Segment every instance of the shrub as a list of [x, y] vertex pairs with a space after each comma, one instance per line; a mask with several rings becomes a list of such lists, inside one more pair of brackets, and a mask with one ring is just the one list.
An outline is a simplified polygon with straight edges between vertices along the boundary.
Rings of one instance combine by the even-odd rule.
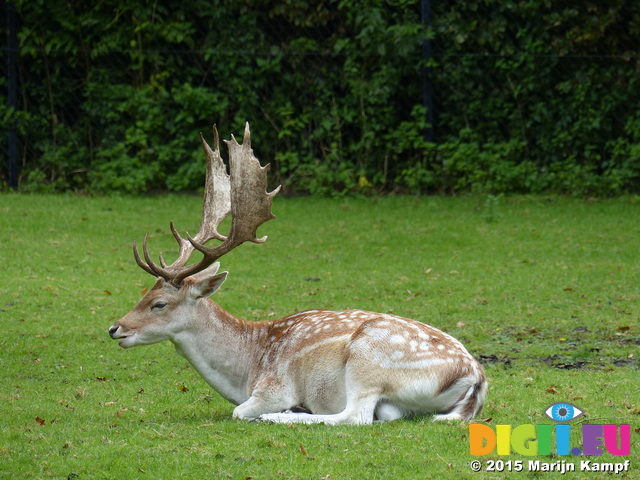
[[[17, 127], [22, 140], [22, 189], [105, 191], [191, 190], [200, 187], [204, 173], [202, 155], [197, 145], [198, 133], [217, 121], [221, 134], [241, 133], [246, 120], [250, 120], [258, 157], [273, 164], [273, 182], [283, 183], [285, 191], [333, 195], [376, 192], [471, 192], [478, 189], [492, 193], [553, 191], [581, 195], [607, 195], [639, 191], [640, 175], [637, 159], [640, 128], [636, 106], [640, 6], [619, 0], [579, 9], [569, 2], [474, 0], [466, 2], [436, 2], [429, 28], [421, 25], [421, 1], [328, 1], [312, 9], [297, 0], [205, 2], [136, 3], [108, 0], [92, 5], [54, 0], [47, 2], [15, 1], [21, 19], [20, 40], [21, 106], [16, 113], [0, 105], [0, 130], [4, 136], [11, 125]], [[430, 77], [434, 111], [428, 113], [423, 106], [423, 80]], [[433, 54], [425, 63], [423, 45], [430, 38]], [[1, 156], [0, 184], [4, 184], [6, 157]], [[7, 89], [6, 75], [0, 75], [0, 91]], [[435, 121], [427, 125], [427, 112]]]

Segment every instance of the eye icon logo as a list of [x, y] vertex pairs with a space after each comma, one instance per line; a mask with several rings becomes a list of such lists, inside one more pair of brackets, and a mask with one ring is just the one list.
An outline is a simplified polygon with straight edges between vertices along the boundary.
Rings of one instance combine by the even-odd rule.
[[568, 403], [560, 402], [552, 405], [547, 408], [544, 413], [551, 419], [557, 422], [567, 422], [575, 419], [582, 415], [584, 412], [580, 409], [574, 405]]

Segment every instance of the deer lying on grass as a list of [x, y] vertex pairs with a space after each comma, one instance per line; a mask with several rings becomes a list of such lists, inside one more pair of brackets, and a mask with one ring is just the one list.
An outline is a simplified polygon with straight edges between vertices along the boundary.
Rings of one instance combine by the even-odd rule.
[[[482, 367], [457, 340], [437, 329], [419, 322], [392, 315], [355, 310], [338, 311], [312, 310], [294, 314], [275, 321], [246, 322], [228, 313], [208, 298], [225, 282], [228, 272], [220, 272], [216, 260], [245, 241], [264, 242], [267, 237], [257, 238], [256, 231], [261, 224], [276, 217], [271, 212], [272, 200], [279, 188], [267, 194], [267, 167], [261, 167], [250, 146], [250, 131], [247, 123], [242, 145], [233, 138], [228, 142], [230, 171], [228, 176], [220, 155], [218, 135], [214, 127], [214, 150], [200, 137], [208, 162], [201, 227], [196, 237], [182, 237], [171, 222], [171, 229], [179, 245], [178, 259], [168, 266], [160, 254], [160, 266], [152, 261], [147, 248], [148, 235], [144, 239], [142, 260], [134, 243], [134, 257], [141, 268], [158, 278], [154, 286], [131, 311], [109, 329], [110, 336], [124, 348], [170, 340], [177, 350], [220, 395], [237, 405], [233, 413], [234, 418], [286, 423], [362, 424], [436, 412], [435, 419], [470, 419], [482, 409], [488, 386]], [[230, 213], [233, 217], [229, 234], [224, 236], [218, 232], [218, 226]], [[205, 256], [197, 263], [187, 264], [195, 249]], [[223, 242], [212, 248], [204, 245], [213, 238]]]

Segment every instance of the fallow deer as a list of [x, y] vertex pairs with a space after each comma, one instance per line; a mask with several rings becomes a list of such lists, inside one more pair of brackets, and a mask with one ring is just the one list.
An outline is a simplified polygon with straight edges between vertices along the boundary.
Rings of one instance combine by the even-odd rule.
[[[134, 242], [133, 248], [135, 260], [142, 269], [158, 278], [154, 286], [129, 313], [110, 327], [109, 333], [124, 348], [156, 343], [168, 339], [214, 390], [236, 405], [232, 417], [281, 423], [369, 424], [375, 420], [394, 420], [403, 417], [433, 413], [436, 420], [470, 419], [481, 410], [487, 391], [487, 383], [482, 367], [455, 338], [437, 329], [420, 322], [393, 315], [356, 310], [335, 311], [309, 310], [272, 321], [248, 322], [231, 315], [208, 298], [225, 282], [228, 272], [219, 272], [219, 258], [245, 241], [262, 243], [267, 237], [257, 238], [257, 227], [273, 218], [271, 201], [281, 187], [267, 193], [267, 167], [262, 167], [251, 149], [249, 126], [247, 122], [242, 145], [233, 138], [226, 142], [229, 149], [229, 175], [220, 155], [218, 134], [214, 126], [214, 150], [199, 136], [208, 162], [201, 227], [196, 236], [183, 238], [171, 222], [170, 228], [179, 245], [178, 258], [169, 266], [160, 254], [160, 265], [153, 262], [147, 247], [148, 234], [143, 243], [143, 261]], [[233, 220], [227, 237], [218, 232], [219, 224], [230, 214]], [[198, 263], [187, 264], [194, 250], [202, 251], [203, 257]], [[204, 245], [214, 239], [223, 242], [212, 248]]]

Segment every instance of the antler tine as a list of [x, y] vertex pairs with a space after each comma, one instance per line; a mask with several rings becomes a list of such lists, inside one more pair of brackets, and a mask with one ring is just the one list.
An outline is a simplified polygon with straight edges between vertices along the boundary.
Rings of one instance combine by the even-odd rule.
[[188, 261], [193, 251], [193, 248], [189, 241], [180, 235], [175, 226], [173, 221], [170, 221], [170, 227], [171, 231], [179, 246], [179, 253], [177, 258], [171, 265], [167, 265], [164, 263], [164, 259], [160, 258], [163, 262], [163, 266], [168, 270], [181, 266], [185, 265]]
[[168, 276], [162, 273], [166, 273], [152, 261], [148, 252], [147, 243], [149, 234], [147, 233], [145, 236], [143, 243], [143, 253], [147, 264], [141, 258], [138, 251], [136, 242], [134, 241], [133, 245], [133, 249], [134, 257], [138, 265], [146, 271], [151, 274], [155, 276], [162, 276], [167, 280]]
[[138, 252], [136, 242], [134, 239], [133, 248], [134, 257], [135, 259], [137, 264], [143, 269], [147, 272], [153, 275], [155, 275], [155, 273], [148, 265], [143, 262]]
[[134, 240], [133, 247], [134, 257], [137, 264], [147, 272], [155, 276], [158, 276], [170, 281], [175, 273], [172, 269], [179, 261], [185, 264], [194, 248], [189, 241], [181, 236], [174, 227], [171, 221], [170, 226], [175, 238], [180, 246], [180, 252], [177, 260], [170, 266], [167, 265], [162, 254], [159, 255], [161, 266], [152, 261], [151, 257], [148, 251], [148, 241], [149, 233], [146, 234], [143, 243], [143, 253], [146, 263], [142, 260], [138, 251], [136, 242]]

